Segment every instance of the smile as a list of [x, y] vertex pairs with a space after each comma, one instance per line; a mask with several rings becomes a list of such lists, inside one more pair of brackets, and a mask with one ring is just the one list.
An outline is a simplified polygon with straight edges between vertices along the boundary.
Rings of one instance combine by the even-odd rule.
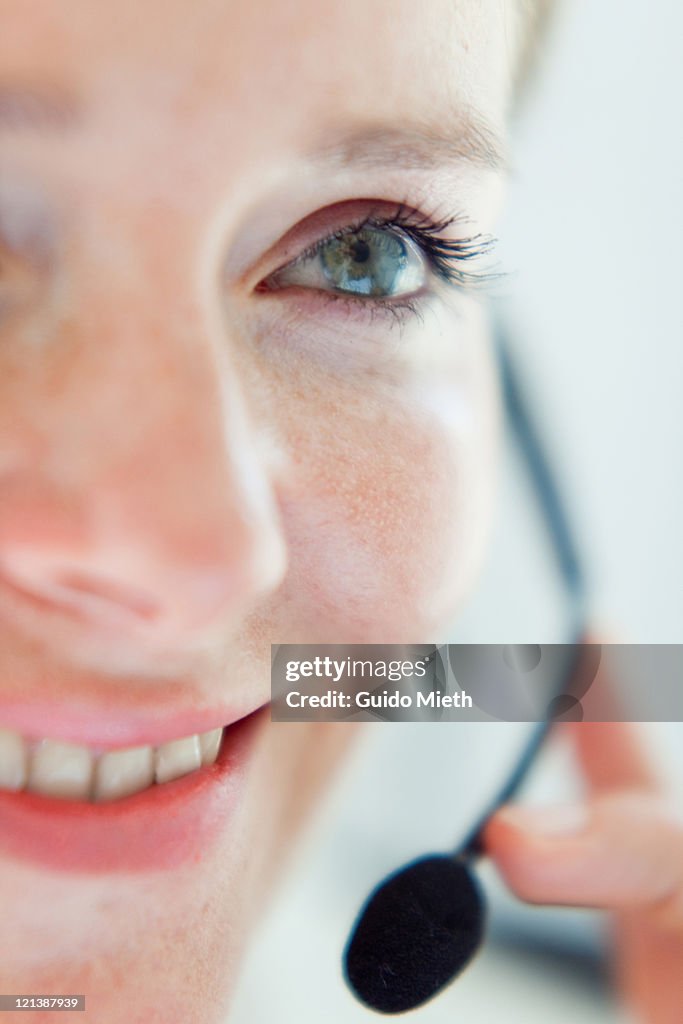
[[0, 728], [0, 789], [15, 791], [25, 790], [55, 798], [96, 802], [117, 800], [148, 789], [154, 785], [165, 784], [215, 763], [223, 736], [222, 728], [169, 741], [158, 746], [138, 746], [119, 750], [101, 751], [85, 746], [48, 739], [29, 741], [15, 731]]
[[[91, 874], [166, 870], [206, 860], [220, 835], [232, 826], [246, 790], [246, 774], [256, 740], [270, 716], [267, 705], [224, 726], [169, 739], [168, 723], [157, 743], [103, 748], [93, 736], [91, 746], [49, 738], [31, 739], [25, 722], [20, 733], [8, 707], [0, 734], [0, 855], [61, 871]], [[48, 733], [46, 720], [40, 728]]]

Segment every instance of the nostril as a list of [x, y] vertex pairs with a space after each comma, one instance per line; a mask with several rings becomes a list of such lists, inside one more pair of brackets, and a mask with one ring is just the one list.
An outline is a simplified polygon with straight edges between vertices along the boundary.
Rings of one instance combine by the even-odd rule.
[[49, 565], [51, 560], [25, 556], [0, 561], [0, 577], [19, 595], [62, 610], [83, 614], [91, 619], [148, 622], [156, 621], [161, 615], [161, 606], [153, 594], [105, 574], [86, 572], [70, 566], [55, 564]]
[[59, 592], [67, 599], [99, 605], [103, 608], [107, 605], [132, 614], [136, 617], [149, 621], [156, 619], [159, 613], [159, 605], [153, 598], [130, 586], [110, 579], [92, 577], [74, 570], [63, 570], [52, 577], [56, 588], [55, 597]]

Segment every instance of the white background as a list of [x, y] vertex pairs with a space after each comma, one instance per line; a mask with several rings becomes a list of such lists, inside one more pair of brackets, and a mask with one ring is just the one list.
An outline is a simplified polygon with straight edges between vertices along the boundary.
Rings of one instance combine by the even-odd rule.
[[508, 286], [517, 324], [522, 326], [527, 366], [571, 488], [592, 566], [598, 612], [605, 623], [635, 642], [680, 642], [683, 638], [683, 61], [683, 7], [673, 0], [576, 0], [560, 5], [541, 64], [539, 77], [517, 125], [512, 188], [508, 210], [500, 229], [504, 268], [515, 273]]

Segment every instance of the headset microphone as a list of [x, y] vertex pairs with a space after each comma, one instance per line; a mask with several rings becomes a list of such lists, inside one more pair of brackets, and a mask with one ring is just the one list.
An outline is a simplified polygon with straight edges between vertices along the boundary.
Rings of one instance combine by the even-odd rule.
[[497, 333], [504, 400], [510, 426], [517, 439], [552, 544], [556, 562], [573, 609], [568, 634], [574, 638], [574, 653], [569, 670], [512, 774], [466, 842], [453, 854], [434, 854], [423, 857], [394, 872], [374, 889], [360, 913], [344, 952], [344, 977], [363, 1004], [383, 1014], [399, 1013], [414, 1009], [434, 996], [463, 970], [480, 946], [485, 931], [485, 903], [471, 866], [482, 853], [481, 834], [491, 815], [517, 791], [544, 738], [550, 720], [557, 717], [573, 717], [571, 710], [578, 702], [565, 694], [576, 675], [582, 648], [576, 643], [583, 638], [584, 579], [578, 553], [555, 478], [525, 398], [502, 325], [498, 322]]
[[344, 972], [348, 983], [361, 1002], [381, 1013], [399, 1013], [416, 1008], [434, 996], [460, 973], [477, 951], [484, 937], [485, 917], [484, 898], [471, 866], [482, 853], [481, 836], [484, 826], [496, 809], [508, 800], [518, 788], [534, 758], [547, 730], [548, 721], [539, 725], [508, 781], [467, 841], [453, 854], [432, 854], [414, 861], [391, 875], [376, 887], [361, 910], [344, 953]]
[[372, 894], [356, 926], [345, 953], [345, 973], [351, 987], [362, 1002], [380, 1013], [400, 1013], [417, 1007], [429, 999], [452, 980], [467, 964], [480, 945], [483, 936], [485, 911], [480, 889], [465, 859], [436, 855], [422, 858], [389, 877]]

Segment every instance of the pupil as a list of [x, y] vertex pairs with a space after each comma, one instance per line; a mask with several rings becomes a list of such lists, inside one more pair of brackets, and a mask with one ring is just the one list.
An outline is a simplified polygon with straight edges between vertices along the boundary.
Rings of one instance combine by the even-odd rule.
[[351, 252], [353, 260], [358, 263], [365, 263], [370, 257], [370, 247], [364, 240], [358, 239], [352, 243]]

